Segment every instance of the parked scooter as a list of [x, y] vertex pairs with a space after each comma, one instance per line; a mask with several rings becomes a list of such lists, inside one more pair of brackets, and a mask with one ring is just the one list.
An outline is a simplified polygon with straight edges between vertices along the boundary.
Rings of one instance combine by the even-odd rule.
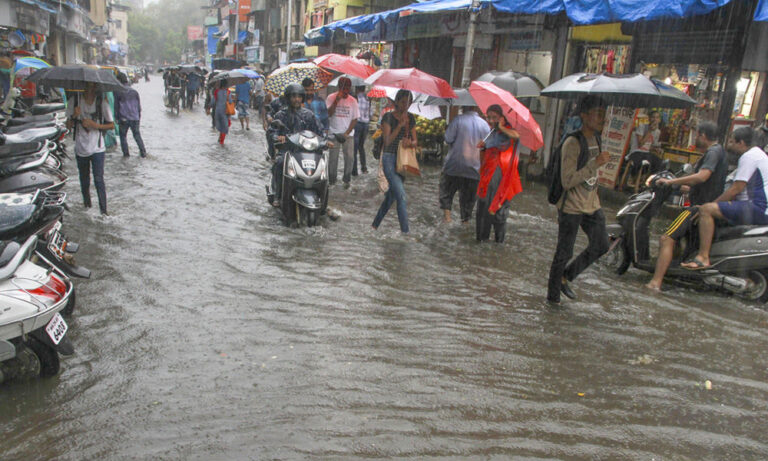
[[0, 242], [0, 383], [10, 379], [54, 376], [59, 372], [60, 366], [59, 354], [66, 356], [72, 354], [74, 350], [67, 336], [68, 325], [62, 316], [74, 302], [73, 284], [66, 276], [44, 258], [34, 252], [37, 242], [37, 236], [32, 236], [21, 245], [13, 241]]
[[[300, 226], [305, 225], [311, 227], [317, 225], [319, 218], [326, 210], [328, 202], [328, 194], [327, 155], [323, 152], [326, 148], [326, 141], [313, 132], [306, 130], [286, 136], [286, 142], [279, 148], [285, 152], [282, 175], [277, 186], [282, 188], [280, 208], [284, 219], [287, 224], [295, 222]], [[267, 198], [270, 204], [274, 201], [275, 192], [267, 185]], [[282, 121], [276, 120], [272, 123], [284, 128]]]
[[90, 278], [91, 271], [75, 264], [74, 255], [80, 247], [77, 243], [69, 241], [61, 231], [66, 194], [62, 192], [37, 191], [31, 194], [0, 194], [0, 240], [6, 240], [11, 239], [22, 242], [32, 235], [38, 235], [37, 251], [49, 261], [69, 276], [84, 278]]
[[[681, 257], [673, 261], [665, 276], [684, 283], [707, 287], [738, 295], [743, 298], [764, 303], [768, 302], [768, 226], [729, 226], [716, 228], [710, 256], [712, 266], [708, 269], [691, 270], [680, 267], [680, 262], [695, 254], [697, 248], [692, 248], [689, 241], [681, 242], [684, 246]], [[677, 188], [658, 184], [656, 180], [662, 178], [675, 178], [669, 170], [650, 176], [646, 182], [648, 189], [632, 196], [617, 213], [617, 223], [607, 226], [611, 242], [610, 250], [605, 257], [608, 265], [621, 275], [632, 265], [638, 269], [654, 273], [656, 260], [650, 258], [649, 237], [649, 227], [652, 219], [658, 216], [664, 203], [674, 194]], [[691, 172], [692, 168], [687, 164], [683, 172]]]

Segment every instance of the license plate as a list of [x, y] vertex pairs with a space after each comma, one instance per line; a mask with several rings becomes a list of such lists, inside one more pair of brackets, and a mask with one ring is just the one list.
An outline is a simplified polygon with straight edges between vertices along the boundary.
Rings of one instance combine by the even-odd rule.
[[65, 335], [68, 329], [68, 327], [62, 316], [58, 313], [56, 313], [46, 326], [46, 331], [52, 341], [56, 345], [58, 345]]
[[61, 224], [57, 223], [54, 227], [48, 234], [47, 238], [48, 242], [48, 248], [52, 253], [60, 258], [63, 256], [64, 251], [65, 241], [59, 230], [61, 228]]
[[315, 161], [310, 159], [304, 159], [306, 160], [302, 160], [302, 167], [306, 170], [310, 169], [314, 169], [316, 165]]

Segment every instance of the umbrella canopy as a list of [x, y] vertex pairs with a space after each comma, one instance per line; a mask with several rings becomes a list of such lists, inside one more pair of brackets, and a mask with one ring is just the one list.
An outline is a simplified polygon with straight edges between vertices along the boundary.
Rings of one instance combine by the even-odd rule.
[[56, 88], [63, 88], [67, 90], [84, 90], [87, 83], [95, 83], [99, 91], [107, 92], [116, 91], [123, 91], [127, 89], [116, 79], [114, 72], [110, 69], [100, 68], [94, 66], [80, 65], [65, 65], [39, 69], [25, 79], [30, 82]]
[[697, 103], [691, 97], [676, 88], [654, 79], [649, 78], [642, 74], [597, 74], [577, 73], [563, 78], [543, 89], [540, 95], [563, 99], [577, 98], [589, 95], [600, 96], [607, 104], [628, 107], [648, 107], [687, 108]]
[[483, 112], [487, 112], [488, 107], [494, 104], [498, 104], [502, 108], [503, 114], [512, 127], [520, 134], [520, 143], [534, 151], [540, 149], [544, 145], [542, 133], [540, 127], [527, 108], [508, 92], [499, 88], [490, 82], [485, 82], [473, 81], [469, 88], [469, 92]]
[[246, 76], [251, 79], [255, 79], [262, 78], [262, 76], [257, 72], [251, 69], [239, 68], [241, 69], [235, 69], [234, 71], [241, 73], [241, 74]]
[[446, 81], [440, 78], [431, 75], [414, 68], [406, 68], [402, 69], [382, 69], [377, 71], [365, 80], [366, 84], [410, 90], [437, 97], [448, 97], [455, 98], [456, 94]]
[[365, 81], [361, 78], [350, 75], [345, 74], [337, 77], [332, 80], [328, 84], [328, 86], [338, 87], [338, 82], [340, 78], [345, 77], [350, 78], [353, 88], [359, 86], [366, 86]]
[[209, 85], [219, 85], [221, 81], [226, 81], [226, 86], [228, 87], [236, 85], [247, 82], [252, 78], [238, 70], [232, 70], [228, 71], [221, 72], [217, 74], [209, 80]]
[[375, 69], [364, 62], [353, 57], [334, 53], [330, 53], [314, 59], [314, 63], [323, 68], [362, 78], [366, 78], [374, 73]]
[[190, 64], [183, 64], [185, 65], [181, 65], [177, 66], [178, 71], [183, 74], [195, 73], [203, 75], [203, 70], [198, 66]]
[[[431, 120], [442, 116], [440, 109], [435, 104], [427, 104], [427, 100], [433, 97], [416, 92], [413, 92], [413, 101], [407, 112], [412, 114], [424, 117]], [[368, 94], [369, 97], [374, 98], [388, 98], [394, 100], [398, 89], [389, 87], [374, 87]], [[372, 93], [376, 96], [371, 96]]]
[[447, 106], [477, 106], [477, 104], [470, 94], [468, 90], [463, 88], [453, 88], [457, 96], [456, 98], [439, 98], [431, 96], [428, 97], [425, 102], [426, 105]]
[[17, 59], [14, 65], [14, 72], [20, 75], [20, 71], [24, 71], [28, 73], [38, 69], [51, 67], [48, 63], [43, 60], [39, 58], [33, 57], [22, 57]]
[[481, 81], [490, 82], [502, 89], [507, 91], [517, 98], [532, 97], [538, 97], [543, 86], [536, 77], [526, 73], [521, 73], [509, 71], [489, 71], [479, 77], [476, 81]]
[[333, 77], [331, 73], [319, 67], [313, 63], [292, 63], [274, 70], [266, 79], [265, 90], [277, 96], [281, 96], [284, 90], [289, 84], [296, 83], [300, 84], [304, 78], [311, 78], [315, 83], [315, 89], [320, 89], [326, 86]]
[[243, 67], [247, 63], [243, 62], [245, 61], [228, 58], [218, 58], [212, 60], [212, 68], [219, 70], [231, 70]]

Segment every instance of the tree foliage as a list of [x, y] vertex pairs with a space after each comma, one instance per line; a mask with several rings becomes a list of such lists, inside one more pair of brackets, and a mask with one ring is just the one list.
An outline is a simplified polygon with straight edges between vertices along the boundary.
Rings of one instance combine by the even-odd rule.
[[182, 54], [191, 45], [187, 40], [187, 25], [202, 25], [207, 10], [202, 9], [203, 1], [199, 0], [160, 0], [157, 2], [148, 4], [143, 10], [130, 12], [128, 22], [128, 39], [132, 62], [178, 63]]

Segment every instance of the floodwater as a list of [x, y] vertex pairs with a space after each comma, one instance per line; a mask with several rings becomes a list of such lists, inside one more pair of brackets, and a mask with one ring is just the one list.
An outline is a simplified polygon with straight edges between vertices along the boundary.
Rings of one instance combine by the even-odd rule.
[[239, 459], [766, 459], [768, 451], [768, 313], [736, 298], [677, 287], [653, 296], [641, 289], [649, 276], [634, 269], [619, 278], [597, 263], [573, 284], [580, 298], [553, 310], [543, 302], [557, 227], [542, 185], [524, 184], [526, 191], [514, 199], [506, 244], [476, 243], [472, 228], [442, 224], [437, 202], [438, 167], [425, 166], [424, 179], [407, 181], [412, 236], [400, 236], [394, 206], [377, 232], [370, 225], [381, 199], [374, 173], [355, 178], [351, 189], [332, 188], [331, 201], [342, 217], [311, 229], [287, 229], [264, 198], [267, 178], [263, 132], [256, 122], [245, 132], [236, 121], [223, 149], [200, 107], [177, 116], [166, 113], [161, 102], [162, 82], [155, 74], [152, 82], [137, 84], [144, 103], [142, 129], [151, 157], [123, 159], [118, 151], [108, 154], [106, 173], [111, 217], [81, 207], [74, 163], [70, 161], [68, 234], [83, 245], [77, 260], [94, 271], [93, 279], [77, 281], [78, 306], [68, 333], [76, 349], [56, 378], [0, 385], [0, 460], [170, 459], [234, 460]]

